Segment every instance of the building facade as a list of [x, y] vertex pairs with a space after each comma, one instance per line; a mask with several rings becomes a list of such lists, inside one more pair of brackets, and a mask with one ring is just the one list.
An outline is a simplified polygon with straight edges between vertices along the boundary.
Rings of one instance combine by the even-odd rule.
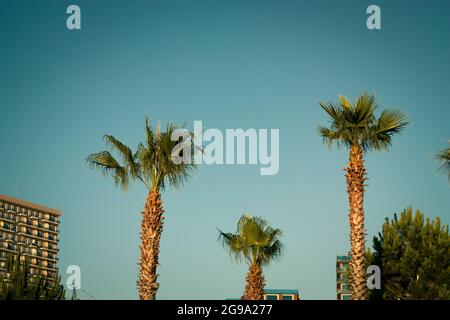
[[336, 263], [336, 280], [337, 300], [351, 300], [351, 293], [348, 276], [349, 274], [349, 268], [350, 256], [337, 256]]
[[299, 290], [295, 289], [264, 289], [264, 300], [300, 300], [299, 295]]
[[59, 218], [61, 215], [61, 211], [57, 209], [53, 209], [26, 201], [4, 195], [0, 195], [0, 272], [6, 272], [5, 265], [6, 259], [9, 254], [20, 257], [21, 261], [29, 261], [31, 274], [35, 275], [39, 273], [46, 276], [51, 280], [55, 280], [57, 275], [58, 235]]
[[[264, 300], [300, 300], [299, 294], [299, 290], [295, 289], [264, 289]], [[243, 298], [242, 296], [240, 299], [232, 298], [228, 298], [225, 300], [242, 300]]]

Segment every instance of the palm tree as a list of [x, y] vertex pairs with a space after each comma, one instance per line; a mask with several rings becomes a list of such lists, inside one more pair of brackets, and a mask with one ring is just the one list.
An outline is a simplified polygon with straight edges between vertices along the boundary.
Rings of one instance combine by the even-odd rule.
[[244, 260], [249, 266], [249, 270], [246, 277], [246, 285], [243, 299], [248, 300], [264, 300], [264, 292], [265, 280], [262, 267], [268, 264], [282, 255], [283, 250], [283, 246], [280, 240], [281, 233], [281, 229], [273, 229], [268, 222], [259, 217], [255, 217], [245, 214], [238, 220], [236, 234], [230, 233], [225, 233], [219, 230], [219, 239], [230, 254], [237, 261]]
[[448, 148], [439, 152], [438, 153], [436, 156], [437, 159], [440, 163], [440, 169], [446, 174], [448, 174], [449, 181], [450, 179], [450, 147], [448, 147]]
[[353, 105], [344, 97], [340, 95], [338, 103], [331, 102], [327, 103], [319, 102], [320, 106], [329, 116], [331, 123], [330, 127], [319, 126], [318, 131], [330, 148], [334, 143], [339, 147], [344, 146], [350, 149], [349, 162], [344, 170], [346, 174], [347, 190], [349, 198], [349, 211], [351, 254], [350, 266], [351, 270], [351, 277], [352, 299], [361, 300], [367, 299], [367, 291], [365, 277], [365, 239], [363, 199], [365, 190], [366, 172], [364, 161], [364, 154], [368, 151], [379, 151], [386, 150], [391, 146], [393, 134], [399, 134], [407, 124], [405, 114], [400, 111], [392, 109], [383, 110], [378, 118], [374, 115], [377, 105], [375, 97], [366, 93], [362, 93], [357, 98]]
[[101, 170], [103, 174], [112, 176], [116, 185], [121, 187], [125, 192], [128, 188], [130, 183], [134, 181], [141, 181], [148, 189], [148, 194], [142, 214], [140, 256], [140, 271], [137, 283], [140, 299], [145, 300], [154, 300], [159, 286], [157, 281], [158, 275], [156, 271], [158, 263], [160, 240], [163, 229], [163, 206], [160, 192], [167, 184], [178, 189], [190, 176], [191, 171], [196, 167], [192, 164], [184, 162], [177, 164], [173, 161], [172, 153], [175, 147], [178, 147], [187, 140], [180, 139], [173, 141], [172, 136], [179, 129], [172, 124], [168, 125], [165, 132], [161, 132], [159, 124], [154, 132], [149, 121], [146, 117], [146, 142], [139, 144], [136, 152], [132, 153], [130, 148], [111, 135], [104, 135], [105, 143], [120, 156], [121, 161], [116, 160], [110, 152], [106, 150], [88, 156], [87, 161], [90, 166]]

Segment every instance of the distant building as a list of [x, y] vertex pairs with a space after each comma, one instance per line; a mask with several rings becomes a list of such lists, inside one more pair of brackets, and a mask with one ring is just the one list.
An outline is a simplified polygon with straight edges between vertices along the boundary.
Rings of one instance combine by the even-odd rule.
[[[264, 300], [300, 300], [299, 295], [299, 290], [295, 289], [264, 289]], [[233, 298], [228, 298], [225, 300], [242, 300], [242, 296], [241, 299]]]
[[337, 300], [352, 300], [348, 276], [349, 271], [349, 267], [350, 257], [349, 255], [345, 256], [337, 256], [336, 263], [336, 280]]
[[300, 300], [299, 295], [299, 290], [295, 289], [264, 289], [264, 300]]
[[23, 200], [3, 195], [0, 195], [0, 272], [6, 272], [5, 264], [8, 253], [19, 257], [23, 262], [26, 258], [30, 263], [30, 274], [34, 275], [39, 273], [45, 275], [51, 280], [55, 280], [57, 275], [58, 232], [59, 218], [61, 214], [60, 210], [50, 208]]

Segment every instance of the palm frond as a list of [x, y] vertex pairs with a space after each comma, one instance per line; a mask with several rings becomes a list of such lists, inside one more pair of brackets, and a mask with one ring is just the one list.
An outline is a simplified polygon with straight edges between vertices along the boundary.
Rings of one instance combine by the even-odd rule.
[[332, 102], [326, 103], [319, 102], [322, 109], [326, 112], [330, 119], [331, 123], [330, 127], [318, 126], [318, 133], [330, 148], [335, 143], [338, 148], [343, 145], [348, 147], [353, 146], [359, 146], [364, 150], [380, 150], [387, 149], [391, 144], [391, 139], [394, 134], [400, 133], [407, 124], [406, 117], [403, 113], [397, 110], [389, 109], [384, 110], [377, 120], [375, 113], [377, 106], [375, 96], [364, 92], [358, 96], [353, 105], [344, 97], [340, 95], [338, 105]]
[[223, 247], [227, 250], [230, 255], [236, 262], [240, 262], [248, 256], [247, 251], [248, 253], [248, 248], [244, 242], [236, 235], [231, 233], [225, 233], [218, 229], [219, 233], [219, 237], [218, 239]]
[[339, 97], [340, 103], [342, 107], [347, 109], [352, 110], [353, 108], [351, 104], [345, 96], [340, 95]]
[[319, 135], [323, 138], [323, 142], [331, 149], [334, 142], [336, 144], [338, 148], [340, 148], [342, 144], [341, 138], [340, 140], [339, 137], [339, 133], [335, 131], [330, 128], [320, 126], [319, 125], [318, 130]]
[[128, 172], [126, 167], [120, 165], [118, 161], [107, 151], [102, 151], [100, 152], [89, 155], [86, 161], [91, 168], [100, 170], [105, 176], [109, 175], [113, 177], [116, 186], [120, 186], [124, 190], [128, 190], [129, 180]]
[[178, 128], [169, 122], [166, 131], [162, 131], [159, 122], [155, 131], [152, 129], [149, 118], [145, 117], [145, 129], [146, 139], [145, 144], [140, 143], [135, 153], [127, 146], [112, 135], [105, 135], [104, 139], [108, 147], [119, 155], [122, 161], [121, 165], [108, 151], [103, 151], [99, 153], [89, 156], [88, 161], [92, 167], [101, 168], [104, 174], [111, 174], [114, 178], [116, 183], [126, 189], [131, 180], [140, 180], [151, 190], [163, 188], [167, 184], [175, 188], [181, 187], [185, 181], [191, 177], [191, 173], [196, 167], [193, 162], [177, 164], [172, 157], [172, 152], [177, 145], [185, 141], [172, 141], [172, 135]]
[[328, 103], [319, 101], [319, 104], [326, 113], [328, 114], [332, 121], [339, 121], [342, 115], [340, 109], [341, 111], [340, 107], [332, 102], [328, 102]]
[[135, 162], [135, 158], [130, 148], [124, 144], [112, 135], [105, 135], [104, 140], [107, 146], [111, 147], [111, 149], [115, 150], [122, 158], [124, 163], [132, 178], [137, 178], [139, 175], [140, 166]]
[[282, 242], [278, 239], [274, 241], [271, 245], [264, 248], [264, 254], [261, 255], [261, 263], [262, 265], [266, 265], [270, 263], [270, 262], [274, 260], [278, 260], [283, 255], [284, 251], [284, 246]]
[[272, 261], [280, 257], [283, 251], [283, 246], [279, 238], [281, 237], [282, 233], [280, 229], [273, 229], [268, 222], [260, 217], [253, 217], [248, 214], [245, 214], [240, 217], [237, 224], [236, 233], [225, 233], [219, 230], [219, 238], [222, 244], [236, 261], [240, 261], [244, 260], [249, 264], [256, 262], [257, 264], [266, 265]]
[[437, 153], [436, 158], [439, 162], [439, 168], [443, 173], [448, 175], [449, 182], [450, 180], [450, 147], [447, 148]]

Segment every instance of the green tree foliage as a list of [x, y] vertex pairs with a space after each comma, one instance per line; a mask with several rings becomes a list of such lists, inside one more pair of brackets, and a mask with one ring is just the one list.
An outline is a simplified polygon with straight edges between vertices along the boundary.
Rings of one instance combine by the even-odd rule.
[[219, 239], [234, 259], [239, 262], [244, 259], [248, 264], [255, 263], [262, 265], [267, 265], [274, 260], [280, 258], [283, 252], [283, 245], [280, 239], [282, 232], [280, 229], [275, 229], [270, 226], [268, 222], [260, 217], [253, 217], [248, 214], [244, 214], [240, 218], [237, 224], [236, 234], [219, 231]]
[[393, 220], [386, 219], [379, 236], [373, 238], [373, 252], [368, 252], [368, 264], [374, 264], [381, 267], [381, 290], [371, 290], [371, 299], [450, 299], [450, 238], [448, 225], [442, 226], [439, 217], [432, 220], [425, 218], [422, 212], [418, 209], [413, 216], [413, 210], [410, 206], [402, 212], [399, 219], [395, 214]]
[[34, 276], [30, 275], [30, 268], [27, 261], [21, 262], [16, 256], [10, 255], [7, 259], [5, 266], [6, 268], [6, 272], [0, 274], [0, 300], [63, 300], [65, 296], [65, 289], [60, 283], [61, 279], [59, 275], [56, 280], [52, 281], [45, 276], [38, 272], [38, 275]]
[[[105, 150], [89, 155], [86, 160], [89, 166], [94, 169], [98, 169], [106, 176], [112, 176], [116, 186], [121, 187], [124, 191], [128, 190], [131, 183], [137, 181], [142, 182], [150, 191], [163, 189], [167, 185], [177, 188], [181, 187], [185, 181], [191, 177], [191, 173], [196, 169], [196, 165], [192, 163], [184, 163], [176, 164], [173, 160], [173, 152], [178, 146], [180, 150], [179, 156], [183, 158], [183, 150], [182, 146], [186, 144], [191, 147], [193, 153], [201, 150], [199, 146], [194, 146], [192, 140], [184, 141], [180, 138], [179, 140], [173, 140], [173, 136], [185, 128], [178, 127], [171, 123], [167, 125], [166, 131], [161, 131], [159, 122], [156, 130], [152, 129], [149, 118], [145, 117], [146, 125], [145, 129], [146, 135], [146, 139], [145, 143], [139, 143], [136, 153], [112, 135], [105, 135], [104, 140], [106, 144], [111, 150], [116, 152], [118, 156], [114, 157], [110, 151]], [[189, 132], [190, 138], [194, 135]]]

